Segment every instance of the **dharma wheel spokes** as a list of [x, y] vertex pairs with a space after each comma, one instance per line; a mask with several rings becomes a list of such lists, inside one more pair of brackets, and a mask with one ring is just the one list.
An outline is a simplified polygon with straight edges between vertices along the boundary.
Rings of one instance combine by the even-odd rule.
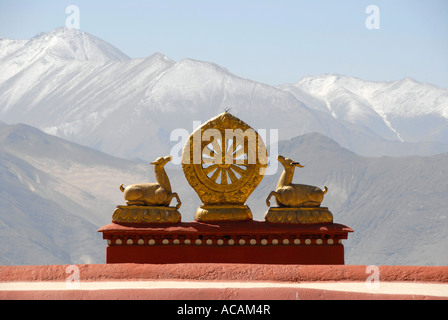
[[203, 149], [202, 158], [202, 167], [204, 172], [212, 182], [224, 185], [236, 183], [246, 174], [248, 163], [247, 144], [245, 147], [244, 143], [240, 143], [236, 141], [237, 139], [215, 139]]

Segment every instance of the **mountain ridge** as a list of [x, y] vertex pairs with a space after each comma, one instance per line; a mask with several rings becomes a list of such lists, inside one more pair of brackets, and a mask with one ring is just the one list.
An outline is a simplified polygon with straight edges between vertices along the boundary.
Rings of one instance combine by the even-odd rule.
[[[430, 141], [437, 141], [446, 143], [447, 132], [445, 128], [448, 123], [448, 91], [432, 84], [420, 83], [409, 77], [397, 81], [381, 82], [374, 82], [338, 75], [325, 75], [304, 78], [292, 86], [283, 86], [287, 90], [297, 87], [311, 94], [319, 96], [326, 102], [327, 106], [333, 106], [331, 112], [334, 117], [341, 118], [353, 123], [362, 122], [363, 118], [367, 118], [366, 114], [370, 113], [383, 122], [390, 131], [386, 137], [386, 129], [382, 136], [390, 139], [392, 133], [399, 140], [403, 142]], [[408, 122], [412, 123], [414, 117], [420, 122], [420, 126], [410, 125], [403, 126]], [[374, 130], [374, 125], [364, 122], [366, 126]], [[347, 106], [355, 108], [350, 112], [346, 111]], [[430, 118], [423, 122], [419, 119], [424, 117]], [[430, 123], [435, 124], [436, 128], [430, 128]], [[337, 92], [343, 89], [343, 94]], [[351, 115], [354, 119], [346, 118]], [[417, 136], [413, 133], [417, 131]]]
[[[169, 153], [172, 143], [166, 141], [170, 132], [180, 128], [190, 130], [194, 121], [205, 121], [230, 107], [233, 113], [240, 118], [249, 119], [253, 128], [278, 130], [280, 140], [315, 131], [326, 135], [352, 151], [369, 156], [422, 154], [427, 155], [448, 151], [448, 120], [431, 112], [410, 118], [377, 111], [382, 102], [394, 105], [387, 90], [382, 93], [381, 99], [372, 95], [372, 86], [393, 87], [389, 82], [373, 83], [340, 75], [329, 75], [304, 78], [293, 85], [272, 86], [240, 77], [217, 64], [187, 58], [176, 62], [158, 52], [146, 58], [131, 59], [101, 40], [82, 31], [59, 28], [48, 33], [40, 34], [19, 49], [21, 55], [8, 54], [6, 59], [0, 59], [0, 65], [5, 71], [0, 76], [0, 119], [8, 123], [23, 122], [60, 137], [124, 158], [151, 160], [159, 154]], [[319, 88], [318, 82], [346, 81], [357, 85], [358, 92], [354, 92], [341, 85], [327, 87], [330, 96], [324, 96], [325, 90], [303, 85], [314, 79], [313, 87]], [[432, 101], [441, 100], [434, 108], [448, 111], [448, 90], [440, 90], [432, 96]], [[70, 59], [56, 59], [44, 49], [45, 45], [62, 49], [62, 56]], [[93, 53], [104, 49], [104, 55], [100, 54], [101, 59], [86, 60], [83, 52], [90, 48]], [[425, 92], [431, 96], [432, 88], [420, 91], [416, 97], [425, 97]], [[77, 60], [72, 48], [80, 48], [81, 58]], [[3, 39], [0, 43], [0, 57], [4, 55], [7, 45], [2, 45]], [[98, 43], [98, 51], [89, 47], [88, 43]], [[30, 50], [31, 44], [40, 45], [41, 50]], [[419, 98], [412, 106], [414, 110], [418, 109]], [[28, 48], [30, 56], [24, 62]], [[412, 93], [409, 88], [403, 92]]]
[[[127, 55], [108, 43], [86, 32], [74, 29], [69, 29], [65, 27], [60, 27], [46, 33], [44, 32], [38, 34], [29, 40], [16, 40], [4, 38], [0, 38], [0, 41], [17, 42], [18, 46], [17, 50], [12, 50], [6, 55], [0, 55], [0, 59], [6, 59], [12, 55], [19, 56], [26, 54], [28, 59], [30, 58], [29, 52], [32, 52], [31, 61], [47, 56], [52, 56], [59, 59], [86, 61], [90, 60], [103, 61], [125, 61], [130, 59]], [[0, 52], [3, 52], [3, 46], [0, 46]], [[27, 53], [22, 52], [28, 47]]]

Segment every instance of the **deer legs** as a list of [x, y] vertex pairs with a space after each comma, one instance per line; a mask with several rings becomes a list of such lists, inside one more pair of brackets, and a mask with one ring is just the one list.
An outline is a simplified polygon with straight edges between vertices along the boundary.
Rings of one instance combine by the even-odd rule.
[[167, 198], [168, 204], [173, 200], [171, 199], [176, 198], [177, 202], [176, 209], [179, 209], [180, 208], [182, 203], [181, 202], [179, 197], [177, 193], [171, 193], [169, 196], [168, 200]]
[[270, 200], [273, 195], [276, 199], [278, 201], [277, 195], [278, 196], [277, 192], [273, 191], [268, 195], [268, 197], [266, 199], [266, 203], [269, 208], [270, 206]]

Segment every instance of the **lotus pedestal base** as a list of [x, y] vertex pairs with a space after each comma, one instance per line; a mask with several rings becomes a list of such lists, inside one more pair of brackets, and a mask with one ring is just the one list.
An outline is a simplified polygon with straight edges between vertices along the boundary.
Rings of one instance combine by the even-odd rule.
[[271, 207], [268, 211], [265, 216], [266, 221], [273, 223], [300, 224], [308, 224], [333, 223], [333, 214], [325, 207]]
[[119, 223], [141, 223], [145, 224], [152, 223], [159, 223], [164, 224], [169, 223], [173, 223], [175, 224], [181, 222], [181, 215], [178, 210], [174, 207], [150, 206], [117, 206], [113, 214], [112, 222]]

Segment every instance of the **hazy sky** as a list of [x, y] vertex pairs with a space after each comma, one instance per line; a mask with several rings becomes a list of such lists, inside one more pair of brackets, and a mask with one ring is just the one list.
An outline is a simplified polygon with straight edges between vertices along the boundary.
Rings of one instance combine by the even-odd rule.
[[[80, 29], [107, 41], [131, 57], [146, 57], [158, 51], [175, 60], [190, 58], [217, 63], [238, 76], [273, 85], [298, 82], [303, 76], [327, 73], [337, 73], [369, 80], [398, 80], [409, 76], [418, 81], [432, 83], [448, 89], [448, 0], [338, 0], [275, 1], [251, 0], [194, 0], [129, 1], [95, 0], [0, 0], [0, 35], [10, 38], [27, 39], [40, 32], [47, 32], [57, 27], [66, 25], [66, 6], [77, 5], [80, 13]], [[368, 5], [375, 5], [379, 11], [366, 13]], [[380, 29], [369, 29], [365, 26], [367, 21]]]

